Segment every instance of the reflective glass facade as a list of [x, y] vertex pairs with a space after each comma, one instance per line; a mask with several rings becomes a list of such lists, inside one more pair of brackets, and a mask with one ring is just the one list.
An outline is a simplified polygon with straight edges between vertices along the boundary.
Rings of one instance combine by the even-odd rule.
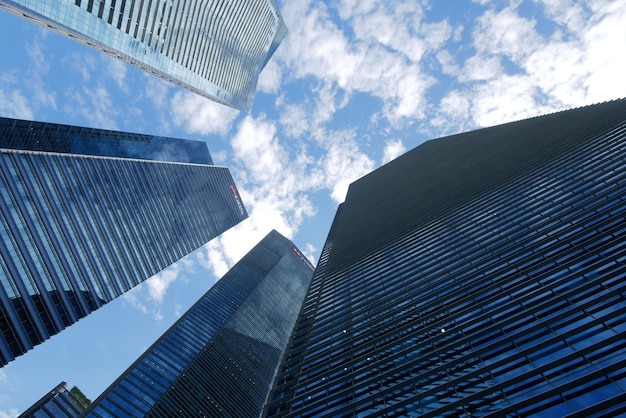
[[[207, 164], [177, 162], [188, 159], [186, 151], [205, 155], [192, 157], [197, 160], [211, 161], [206, 145], [172, 139], [85, 129], [68, 126], [6, 119], [0, 119], [0, 295], [0, 361], [3, 365], [168, 266], [247, 217], [228, 169]], [[98, 132], [99, 146], [81, 134]], [[37, 143], [16, 150], [16, 143], [23, 145], [31, 140]], [[78, 155], [73, 151], [89, 149], [91, 155]], [[131, 151], [126, 148], [134, 139], [139, 145]], [[157, 155], [167, 155], [163, 161], [156, 161]], [[88, 142], [84, 147], [77, 144], [84, 139]], [[169, 146], [176, 151], [168, 153]], [[123, 146], [114, 143], [119, 139]]]
[[626, 103], [625, 99], [430, 141], [352, 184], [346, 199], [338, 211], [288, 347], [266, 410], [267, 415], [284, 417], [443, 416], [618, 416], [626, 411]]
[[251, 108], [259, 74], [288, 31], [273, 0], [228, 1], [224, 0], [0, 0], [0, 6], [18, 15], [26, 17], [67, 36], [213, 100], [247, 111]]
[[292, 243], [277, 232], [272, 231], [221, 279], [115, 382], [92, 404], [86, 415], [92, 417], [153, 416], [253, 417], [260, 415], [313, 273], [313, 267]]
[[[65, 381], [61, 383], [24, 412], [17, 418], [75, 418], [85, 410], [85, 404], [89, 402], [80, 391], [75, 387], [70, 391], [66, 390], [67, 385]], [[81, 399], [77, 399], [74, 394], [75, 392]]]

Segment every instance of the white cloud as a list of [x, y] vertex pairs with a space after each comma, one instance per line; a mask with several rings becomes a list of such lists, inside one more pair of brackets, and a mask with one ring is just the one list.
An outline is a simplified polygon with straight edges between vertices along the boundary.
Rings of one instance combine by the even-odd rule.
[[314, 255], [317, 251], [317, 247], [310, 243], [306, 243], [305, 249], [301, 249], [302, 252], [309, 261], [315, 266], [317, 263]]
[[385, 164], [403, 154], [407, 150], [401, 140], [385, 140], [385, 146], [383, 150], [382, 164]]
[[222, 165], [226, 164], [228, 156], [228, 152], [225, 150], [211, 150], [210, 152], [213, 162], [217, 165]]
[[277, 93], [281, 84], [282, 74], [282, 70], [275, 60], [271, 59], [266, 65], [259, 77], [256, 90], [271, 94]]
[[240, 195], [249, 214], [249, 218], [205, 245], [204, 250], [199, 257], [199, 262], [220, 277], [267, 234], [274, 229], [291, 239], [304, 219], [314, 215], [314, 209], [305, 192], [310, 189], [305, 173], [310, 162], [307, 156], [295, 148], [287, 150], [279, 142], [275, 123], [267, 120], [263, 115], [256, 119], [248, 115], [239, 123], [237, 131], [231, 142], [232, 150], [232, 158], [235, 164], [231, 167]]
[[63, 62], [72, 73], [78, 73], [82, 81], [85, 83], [91, 82], [91, 76], [95, 74], [102, 74], [96, 70], [100, 67], [98, 67], [95, 53], [88, 52], [90, 53], [71, 53], [63, 58]]
[[121, 297], [132, 306], [136, 308], [145, 315], [149, 312], [148, 308], [142, 301], [142, 296], [144, 285], [143, 283], [139, 285], [124, 293]]
[[161, 307], [170, 286], [175, 282], [184, 279], [186, 273], [194, 273], [195, 267], [192, 257], [187, 256], [178, 261], [140, 284], [121, 296], [124, 300], [144, 314], [151, 314], [157, 322], [163, 319], [163, 315], [161, 311]]
[[162, 303], [167, 290], [171, 284], [179, 279], [182, 272], [192, 272], [194, 267], [193, 260], [189, 257], [184, 257], [174, 264], [146, 280], [147, 291], [151, 301], [158, 304]]
[[32, 120], [34, 116], [31, 108], [29, 105], [28, 100], [24, 96], [20, 90], [12, 90], [5, 93], [1, 88], [0, 91], [0, 114], [4, 117]]
[[106, 68], [109, 74], [113, 79], [118, 86], [122, 91], [128, 91], [128, 87], [126, 83], [127, 64], [116, 59], [108, 57], [104, 57], [106, 60]]
[[233, 120], [241, 113], [237, 110], [210, 100], [193, 93], [177, 91], [171, 100], [171, 112], [173, 120], [176, 125], [181, 126], [189, 132], [204, 134], [217, 134], [224, 135], [230, 130]]
[[621, 1], [590, 2], [598, 9], [590, 21], [590, 27], [583, 37], [583, 43], [587, 52], [584, 64], [590, 75], [583, 81], [589, 95], [588, 99], [595, 102], [626, 96], [626, 79], [624, 75], [626, 71], [626, 56], [623, 52], [626, 48], [626, 9]]
[[477, 20], [477, 25], [474, 30], [473, 35], [474, 39], [473, 44], [476, 49], [480, 52], [485, 52], [489, 54], [501, 54], [507, 56], [514, 62], [518, 62], [537, 48], [541, 41], [539, 36], [535, 29], [535, 21], [520, 16], [511, 8], [506, 8], [497, 13], [491, 10], [488, 11]]
[[34, 41], [29, 44], [27, 50], [29, 57], [29, 67], [23, 82], [32, 92], [34, 96], [34, 101], [40, 106], [56, 109], [56, 95], [43, 81], [43, 77], [49, 72], [50, 66], [50, 60], [44, 54], [42, 46], [38, 37]]
[[288, 104], [281, 108], [280, 115], [280, 122], [285, 133], [292, 138], [297, 138], [304, 134], [311, 126], [310, 116], [305, 107], [304, 104]]
[[117, 130], [118, 128], [116, 116], [119, 114], [118, 107], [114, 106], [108, 90], [101, 84], [87, 86], [83, 85], [79, 91], [72, 87], [66, 93], [67, 103], [63, 108], [68, 114], [77, 115], [90, 122], [91, 125], [100, 129], [108, 129]]
[[221, 278], [235, 262], [236, 255], [232, 254], [232, 251], [227, 252], [226, 245], [221, 242], [225, 235], [229, 233], [232, 229], [225, 232], [218, 238], [211, 240], [209, 243], [205, 244], [202, 251], [198, 252], [198, 261], [206, 269], [211, 270], [216, 277]]
[[165, 81], [159, 78], [149, 74], [144, 74], [143, 79], [145, 83], [144, 86], [144, 91], [146, 96], [153, 104], [155, 108], [160, 109], [164, 108], [168, 105], [167, 100], [168, 95], [171, 85]]
[[335, 202], [340, 203], [344, 201], [349, 185], [354, 181], [371, 171], [375, 166], [374, 161], [361, 151], [353, 133], [348, 131], [327, 132], [326, 153], [321, 158], [309, 176], [310, 180], [315, 186], [327, 188], [331, 190], [331, 197]]
[[559, 110], [626, 96], [626, 79], [622, 76], [626, 71], [626, 55], [614, 52], [626, 50], [626, 11], [620, 1], [580, 2], [574, 5], [568, 0], [545, 0], [546, 18], [553, 20], [554, 32], [539, 32], [534, 20], [520, 16], [515, 4], [498, 11], [488, 10], [479, 18], [473, 32], [473, 44], [477, 52], [460, 65], [449, 52], [439, 52], [438, 58], [445, 72], [456, 77], [457, 87], [445, 94], [439, 104], [437, 113], [431, 120], [432, 126], [456, 130], [477, 125], [486, 126]]
[[497, 77], [503, 73], [503, 70], [500, 58], [496, 56], [485, 57], [480, 55], [475, 55], [466, 61], [462, 70], [458, 70], [459, 80], [464, 81], [489, 80]]
[[474, 97], [473, 105], [470, 111], [473, 120], [480, 126], [490, 126], [513, 120], [517, 120], [548, 112], [550, 107], [539, 105], [540, 93], [536, 85], [530, 77], [522, 75], [503, 76], [489, 83], [480, 86], [473, 91]]
[[307, 147], [291, 146], [287, 149], [279, 140], [276, 123], [262, 115], [257, 118], [246, 116], [239, 124], [236, 133], [231, 142], [232, 158], [235, 163], [231, 168], [243, 201], [249, 214], [249, 218], [207, 244], [199, 258], [200, 263], [220, 277], [271, 230], [275, 229], [289, 238], [293, 237], [304, 220], [315, 215], [316, 211], [310, 200], [310, 192], [322, 189], [329, 190], [332, 198], [337, 202], [343, 201], [349, 184], [374, 168], [374, 162], [361, 151], [352, 132], [317, 132], [316, 143], [308, 143], [322, 154], [316, 159], [306, 153]]
[[[394, 125], [399, 125], [405, 120], [424, 117], [426, 107], [425, 92], [434, 80], [422, 71], [421, 61], [425, 54], [437, 50], [453, 34], [446, 21], [424, 24], [421, 7], [414, 2], [395, 2], [382, 5], [377, 3], [345, 1], [339, 5], [339, 14], [346, 20], [341, 28], [332, 20], [325, 4], [303, 0], [290, 2], [285, 6], [283, 14], [291, 32], [276, 56], [285, 64], [291, 76], [299, 78], [315, 77], [326, 88], [318, 91], [337, 93], [337, 88], [345, 91], [348, 97], [355, 91], [371, 94], [382, 99], [384, 103], [383, 115]], [[334, 101], [320, 96], [317, 102], [330, 107], [325, 109], [332, 117]], [[349, 34], [353, 30], [355, 36], [352, 40]]]
[[276, 128], [274, 124], [263, 117], [256, 119], [250, 116], [246, 116], [239, 126], [237, 134], [233, 138], [231, 143], [233, 150], [234, 160], [243, 165], [253, 181], [262, 184], [276, 184], [276, 179], [280, 178], [282, 173], [284, 163], [290, 160], [286, 152], [279, 143], [276, 133]]
[[179, 269], [178, 264], [176, 264], [168, 268], [146, 280], [146, 283], [149, 295], [152, 300], [158, 303], [162, 302], [168, 288], [173, 282], [177, 280], [179, 273]]
[[4, 411], [0, 410], [0, 418], [14, 418], [18, 417], [19, 413], [17, 409], [13, 408], [12, 408], [7, 411]]
[[430, 120], [431, 125], [438, 128], [438, 131], [442, 134], [464, 130], [465, 126], [471, 125], [472, 118], [470, 116], [471, 100], [468, 95], [456, 90], [452, 90], [440, 101], [439, 105], [438, 114]]
[[581, 3], [574, 0], [535, 0], [535, 2], [540, 3], [544, 6], [544, 10], [547, 16], [559, 24], [564, 26], [571, 31], [581, 31], [584, 27], [584, 21], [588, 18], [588, 14], [584, 7]]

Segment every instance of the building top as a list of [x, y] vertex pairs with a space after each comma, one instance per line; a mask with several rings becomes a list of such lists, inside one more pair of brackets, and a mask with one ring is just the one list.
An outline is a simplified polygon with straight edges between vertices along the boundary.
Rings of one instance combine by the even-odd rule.
[[99, 129], [6, 118], [0, 117], [0, 148], [27, 151], [34, 151], [96, 156], [139, 159], [155, 161], [204, 164], [209, 166], [213, 164], [206, 142]]
[[88, 406], [90, 402], [80, 390], [75, 385], [69, 392], [67, 389], [67, 383], [63, 381], [31, 406], [18, 417], [21, 418], [30, 418], [47, 417], [52, 416], [56, 418], [76, 418]]
[[330, 265], [340, 259], [344, 262], [349, 262], [351, 253], [362, 252], [374, 238], [386, 236], [393, 237], [401, 230], [406, 228], [408, 220], [424, 225], [439, 217], [460, 207], [492, 190], [516, 179], [533, 169], [550, 161], [591, 139], [585, 132], [605, 131], [621, 124], [626, 116], [626, 98], [482, 129], [428, 141], [351, 184], [342, 211], [343, 215], [336, 225], [338, 237], [345, 238], [335, 240]]
[[116, 381], [92, 404], [85, 414], [90, 417], [113, 416], [223, 416], [246, 417], [259, 416], [270, 389], [281, 358], [312, 277], [313, 267], [292, 242], [276, 231], [272, 231], [221, 278]]
[[273, 0], [240, 1], [213, 0], [131, 1], [104, 0], [95, 2], [91, 0], [60, 1], [56, 0], [0, 0], [0, 6], [20, 16], [29, 18], [64, 35], [210, 99], [244, 111], [250, 111], [260, 73], [286, 34], [286, 26]]

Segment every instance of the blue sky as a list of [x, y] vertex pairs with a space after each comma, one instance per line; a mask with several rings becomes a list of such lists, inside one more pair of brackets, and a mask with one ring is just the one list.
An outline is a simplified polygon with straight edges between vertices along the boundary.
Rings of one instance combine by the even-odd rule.
[[207, 142], [216, 163], [231, 168], [250, 218], [137, 288], [0, 369], [0, 418], [15, 416], [61, 381], [78, 386], [91, 398], [95, 398], [231, 266], [273, 228], [292, 239], [313, 261], [318, 257], [338, 203], [342, 202], [350, 182], [426, 140], [462, 131], [626, 96], [626, 11], [621, 0], [501, 0], [450, 1], [292, 0], [278, 3], [290, 32], [261, 76], [252, 112], [247, 114], [210, 102], [1, 10], [0, 15], [0, 116], [46, 121], [202, 140]]

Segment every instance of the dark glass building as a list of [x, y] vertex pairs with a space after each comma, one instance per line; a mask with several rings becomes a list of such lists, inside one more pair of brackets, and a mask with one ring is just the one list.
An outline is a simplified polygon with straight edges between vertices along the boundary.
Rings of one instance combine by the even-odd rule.
[[74, 418], [84, 411], [86, 407], [90, 402], [78, 388], [74, 387], [68, 392], [66, 382], [62, 382], [34, 404], [17, 418]]
[[617, 416], [626, 412], [626, 100], [619, 100], [429, 141], [352, 184], [335, 218], [265, 411], [268, 416], [294, 417], [521, 416]]
[[249, 0], [243, 1], [209, 0], [0, 0], [0, 6], [17, 15], [34, 21], [61, 34], [213, 100], [248, 112], [251, 108], [259, 75], [287, 33], [287, 29], [274, 0]]
[[247, 217], [228, 169], [214, 166], [205, 143], [167, 138], [0, 118], [0, 365], [5, 364], [176, 261]]
[[313, 266], [290, 241], [273, 230], [224, 276], [86, 410], [85, 416], [98, 417], [153, 416], [246, 417], [260, 416], [286, 345], [313, 274]]

